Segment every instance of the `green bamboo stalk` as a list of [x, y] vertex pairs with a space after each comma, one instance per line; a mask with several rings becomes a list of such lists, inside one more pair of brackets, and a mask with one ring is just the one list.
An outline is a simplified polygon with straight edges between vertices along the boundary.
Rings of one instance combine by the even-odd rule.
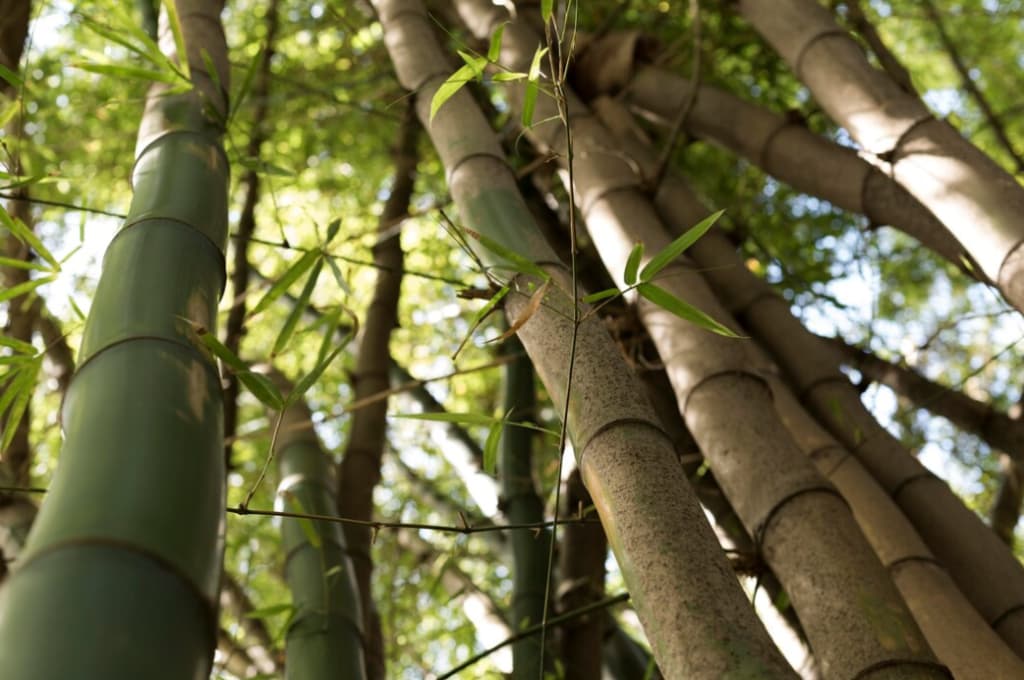
[[[293, 598], [292, 618], [286, 633], [285, 676], [287, 680], [363, 680], [366, 676], [363, 642], [363, 619], [354, 566], [347, 553], [345, 536], [340, 523], [286, 517], [281, 523], [282, 539], [285, 558], [285, 579]], [[307, 406], [300, 400], [283, 411], [275, 448], [279, 477], [277, 509], [302, 514], [337, 516], [335, 468], [311, 426], [311, 415]], [[280, 374], [274, 373], [274, 378], [285, 394], [292, 388]]]
[[[518, 530], [510, 533], [513, 559], [513, 589], [510, 613], [513, 629], [518, 630], [543, 620], [547, 582], [547, 570], [551, 536], [549, 531], [538, 532]], [[502, 508], [510, 524], [521, 524], [544, 522], [543, 504], [534, 484], [532, 446], [533, 432], [527, 428], [505, 427], [501, 437], [501, 460]], [[512, 337], [502, 349], [508, 353], [519, 354], [519, 358], [506, 365], [504, 410], [514, 422], [531, 421], [535, 418], [536, 401], [532, 363], [524, 353], [518, 340]], [[542, 658], [550, 662], [550, 657], [541, 653], [540, 636], [517, 641], [513, 647], [513, 680], [533, 680], [542, 676]]]
[[[542, 282], [537, 274], [514, 274], [504, 308], [509, 319], [522, 321], [517, 333], [557, 408], [567, 410], [567, 426], [582, 473], [661, 666], [669, 677], [719, 678], [730, 673], [761, 677], [792, 677], [792, 671], [771, 642], [738, 585], [676, 461], [674, 451], [630, 369], [600, 321], [594, 315], [574, 326], [578, 302], [565, 292], [575, 290], [570, 275], [535, 226], [493, 132], [465, 88], [450, 98], [431, 121], [431, 99], [453, 71], [434, 37], [434, 24], [418, 0], [379, 0], [375, 3], [384, 29], [384, 38], [402, 86], [414, 93], [417, 110], [445, 167], [452, 196], [465, 225], [542, 268], [552, 283], [535, 308], [530, 303]], [[480, 254], [494, 264], [504, 259], [479, 248]], [[567, 396], [570, 372], [574, 380]]]
[[[134, 197], [127, 222], [110, 246], [84, 334], [79, 365], [63, 406], [63, 425], [66, 438], [61, 463], [18, 566], [0, 596], [0, 678], [88, 678], [206, 679], [217, 638], [216, 605], [221, 569], [224, 493], [220, 386], [215, 364], [196, 346], [194, 326], [214, 331], [218, 298], [224, 283], [224, 247], [227, 231], [227, 162], [220, 143], [227, 107], [228, 59], [219, 19], [220, 1], [176, 0], [176, 6], [188, 54], [179, 54], [166, 16], [161, 29], [161, 47], [172, 59], [189, 64], [194, 89], [171, 93], [167, 84], [153, 84], [147, 97], [132, 177]], [[217, 73], [206, 72], [208, 59]]]

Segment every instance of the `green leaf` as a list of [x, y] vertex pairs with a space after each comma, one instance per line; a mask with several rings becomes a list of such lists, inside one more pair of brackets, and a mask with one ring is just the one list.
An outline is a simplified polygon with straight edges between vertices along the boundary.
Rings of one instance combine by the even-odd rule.
[[321, 360], [311, 371], [298, 381], [287, 399], [287, 404], [292, 404], [298, 401], [320, 377], [327, 368], [344, 348], [346, 344], [339, 344], [332, 352]]
[[320, 257], [315, 263], [299, 296], [289, 312], [284, 324], [276, 339], [271, 352], [271, 359], [285, 348], [293, 333], [303, 313], [308, 306], [311, 296], [323, 267], [324, 260]]
[[245, 614], [246, 618], [259, 619], [266, 619], [282, 613], [294, 610], [294, 605], [291, 603], [281, 603], [251, 610]]
[[723, 214], [725, 210], [720, 210], [710, 215], [676, 239], [653, 257], [642, 270], [640, 274], [640, 280], [645, 282], [649, 281], [659, 272], [667, 266], [707, 232]]
[[10, 348], [16, 352], [21, 354], [32, 355], [36, 355], [36, 348], [31, 344], [16, 338], [0, 335], [0, 346], [5, 346]]
[[508, 261], [512, 269], [519, 272], [536, 276], [544, 281], [551, 277], [539, 266], [526, 258], [485, 235], [466, 227], [465, 232], [478, 241], [486, 249]]
[[0, 64], [0, 78], [7, 82], [13, 89], [20, 89], [24, 84], [23, 80], [18, 74], [7, 67]]
[[510, 290], [509, 285], [505, 285], [474, 315], [470, 322], [469, 328], [466, 335], [462, 340], [456, 349], [453, 356], [457, 356], [461, 351], [478, 326], [486, 317], [501, 301], [506, 296]]
[[234, 372], [242, 384], [263, 404], [276, 410], [281, 410], [284, 401], [278, 389], [267, 377], [261, 374], [253, 373], [248, 365], [238, 357], [212, 334], [201, 328], [195, 328], [195, 334], [202, 344], [216, 357]]
[[634, 285], [637, 281], [637, 276], [640, 262], [642, 258], [644, 249], [643, 242], [636, 244], [629, 255], [624, 272], [624, 280], [627, 285]]
[[321, 256], [321, 250], [311, 250], [304, 253], [272, 286], [252, 310], [251, 315], [258, 314], [267, 308], [286, 292], [288, 288], [304, 274]]
[[489, 47], [487, 54], [487, 60], [490, 62], [497, 62], [500, 56], [503, 33], [507, 22], [499, 25], [491, 35]]
[[456, 50], [466, 65], [472, 69], [475, 77], [480, 77], [484, 71], [488, 63], [487, 57], [477, 56], [462, 50]]
[[511, 82], [521, 80], [527, 78], [527, 74], [523, 72], [497, 72], [492, 77], [493, 82]]
[[4, 266], [17, 269], [43, 271], [47, 272], [51, 270], [44, 264], [34, 260], [23, 260], [15, 258], [0, 257], [0, 266]]
[[266, 47], [265, 45], [254, 57], [248, 65], [238, 90], [231, 98], [232, 106], [228, 119], [232, 120], [235, 114], [239, 109], [251, 90], [257, 70], [257, 67], [261, 64]]
[[[304, 517], [286, 518], [296, 521], [299, 525], [305, 536], [308, 543], [318, 550], [322, 548], [322, 540], [316, 529], [315, 525], [311, 519]], [[301, 514], [310, 514], [303, 506], [300, 499], [292, 493], [285, 492], [290, 507], [293, 512]]]
[[330, 244], [339, 232], [341, 224], [341, 219], [334, 219], [328, 225], [326, 235], [325, 246]]
[[553, 14], [553, 0], [541, 0], [541, 13], [542, 19], [545, 24], [550, 21]]
[[443, 83], [439, 87], [432, 98], [431, 103], [429, 120], [432, 122], [439, 109], [467, 83], [474, 79], [477, 74], [475, 70], [468, 65], [464, 65], [456, 71]]
[[621, 292], [616, 288], [610, 288], [587, 295], [582, 300], [584, 303], [589, 304], [617, 296]]
[[268, 377], [261, 374], [246, 370], [235, 373], [240, 382], [262, 403], [269, 408], [279, 411], [283, 410], [285, 403], [283, 398], [278, 389]]
[[740, 337], [731, 330], [695, 307], [684, 302], [663, 289], [651, 283], [640, 283], [637, 288], [640, 295], [657, 305], [681, 318], [718, 334], [728, 337], [736, 338]]
[[19, 366], [13, 379], [4, 389], [3, 403], [0, 407], [0, 416], [6, 409], [5, 428], [0, 443], [0, 450], [6, 450], [16, 433], [19, 424], [30, 402], [42, 363], [42, 355], [38, 355], [34, 359]]
[[352, 291], [335, 260], [332, 256], [327, 255], [326, 259], [330, 268], [335, 281], [341, 290], [345, 292], [346, 295], [350, 296], [352, 295]]
[[30, 280], [9, 288], [0, 290], [0, 302], [15, 298], [21, 295], [29, 292], [41, 286], [56, 280], [57, 275], [48, 276]]
[[51, 271], [56, 272], [60, 271], [60, 264], [52, 254], [42, 243], [32, 230], [27, 227], [20, 219], [11, 216], [0, 206], [0, 222], [20, 241], [27, 244], [51, 265]]
[[191, 81], [190, 68], [186, 45], [175, 0], [163, 0], [163, 6], [167, 13], [168, 23], [171, 29], [174, 40], [179, 64], [186, 79]]
[[483, 469], [485, 473], [492, 475], [496, 473], [497, 468], [498, 448], [505, 423], [505, 420], [498, 420], [492, 424], [485, 442], [483, 450]]
[[528, 75], [528, 82], [525, 90], [521, 120], [523, 127], [530, 127], [532, 124], [537, 98], [539, 91], [539, 79], [541, 72], [541, 61], [544, 55], [548, 51], [546, 47], [538, 47], [534, 55]]
[[84, 62], [73, 62], [69, 66], [82, 70], [121, 78], [138, 79], [150, 82], [161, 82], [169, 84], [180, 84], [180, 78], [176, 74], [144, 68], [121, 65]]

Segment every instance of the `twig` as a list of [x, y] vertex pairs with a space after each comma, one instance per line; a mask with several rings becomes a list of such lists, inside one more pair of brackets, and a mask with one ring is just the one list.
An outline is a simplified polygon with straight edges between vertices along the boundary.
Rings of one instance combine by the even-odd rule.
[[651, 186], [655, 189], [660, 186], [668, 167], [675, 146], [682, 133], [686, 121], [696, 102], [701, 82], [702, 58], [702, 44], [701, 17], [699, 0], [690, 0], [689, 8], [692, 30], [692, 50], [693, 54], [692, 71], [689, 90], [686, 98], [673, 124], [657, 167], [657, 171], [651, 179]]

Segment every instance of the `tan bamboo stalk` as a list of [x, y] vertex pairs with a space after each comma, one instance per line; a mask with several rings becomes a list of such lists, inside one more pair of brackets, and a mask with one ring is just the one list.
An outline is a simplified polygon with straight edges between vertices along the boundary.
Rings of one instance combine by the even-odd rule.
[[1024, 421], [996, 408], [991, 404], [973, 398], [963, 392], [930, 380], [910, 367], [882, 359], [874, 354], [836, 339], [827, 340], [842, 356], [844, 363], [858, 370], [871, 381], [886, 385], [918, 406], [947, 419], [959, 428], [977, 435], [995, 448], [1000, 449], [1018, 461], [1024, 462]]
[[[879, 667], [898, 669], [903, 677], [945, 678], [947, 671], [935, 661], [921, 633], [840, 496], [803, 455], [775, 413], [769, 388], [757, 373], [750, 343], [715, 335], [642, 298], [637, 301], [638, 312], [663, 360], [685, 421], [737, 513], [785, 587], [806, 628], [810, 643], [826, 677], [856, 678]], [[616, 153], [609, 131], [577, 101], [568, 106], [574, 153], [588, 161], [575, 172], [575, 185], [590, 236], [620, 290], [628, 285], [623, 276], [634, 242], [646, 244], [641, 267], [671, 241], [648, 199], [639, 191], [642, 182], [633, 165]], [[666, 267], [656, 281], [666, 291], [736, 328], [698, 273], [682, 259]], [[538, 37], [520, 20], [505, 25], [500, 63], [513, 70], [526, 70], [532, 59]], [[492, 10], [486, 0], [456, 0], [456, 6], [479, 37], [485, 37], [509, 16]], [[565, 160], [568, 151], [549, 123], [540, 122], [526, 132], [541, 151]], [[558, 115], [553, 101], [545, 97], [536, 103], [536, 121], [547, 121]], [[514, 95], [510, 97], [514, 111], [520, 100]]]
[[[563, 527], [559, 559], [558, 609], [562, 614], [603, 599], [605, 590], [605, 562], [608, 546], [601, 525], [578, 523]], [[565, 672], [565, 680], [587, 680], [601, 676], [602, 656], [599, 652], [603, 642], [607, 612], [597, 611], [565, 623], [561, 629], [561, 663]], [[562, 515], [566, 517], [578, 516], [593, 505], [580, 474], [579, 468], [575, 468], [566, 480], [563, 495], [564, 507]]]
[[[539, 307], [517, 333], [558, 409], [564, 407], [571, 359], [573, 378], [567, 423], [581, 471], [661, 667], [668, 677], [719, 678], [734, 672], [763, 678], [794, 676], [753, 614], [675, 460], [674, 452], [630, 370], [600, 322], [593, 315], [579, 325], [573, 348], [575, 302], [563, 292], [574, 289], [567, 271], [540, 237], [494, 134], [465, 89], [455, 94], [429, 122], [430, 98], [453, 71], [435, 38], [434, 25], [418, 0], [378, 0], [375, 4], [384, 28], [384, 38], [402, 86], [414, 93], [416, 107], [444, 164], [451, 192], [464, 223], [542, 266], [554, 279]], [[526, 285], [538, 286], [537, 278], [519, 275], [512, 280], [518, 291], [508, 295], [505, 310], [509, 318], [516, 321], [530, 303]]]
[[858, 44], [835, 22], [830, 12], [815, 0], [739, 0], [740, 11], [787, 62], [833, 120], [847, 129], [852, 137], [885, 166], [894, 179], [933, 212], [976, 261], [986, 276], [997, 284], [1007, 301], [1024, 311], [1024, 210], [1024, 187], [944, 121], [934, 118], [920, 100], [902, 90], [884, 73], [871, 66]]
[[990, 525], [995, 533], [1012, 549], [1015, 543], [1015, 528], [1020, 518], [1022, 503], [1024, 499], [1024, 467], [1004, 453], [999, 453], [1000, 475], [999, 485], [989, 513]]
[[[845, 210], [866, 215], [873, 224], [888, 225], [906, 233], [948, 261], [963, 269], [966, 251], [948, 232], [932, 213], [883, 172], [860, 157], [855, 150], [837, 144], [808, 130], [801, 122], [751, 103], [716, 87], [701, 84], [694, 104], [685, 121], [686, 131], [748, 160], [798, 191], [822, 198]], [[596, 92], [608, 94], [620, 92], [629, 104], [645, 116], [664, 126], [671, 125], [689, 96], [691, 82], [667, 70], [638, 63], [637, 49], [625, 49], [632, 36], [612, 34], [606, 40], [627, 43], [615, 51], [620, 60], [609, 65], [594, 63], [581, 71], [581, 78], [597, 82]], [[982, 275], [976, 268], [968, 271], [973, 275]], [[591, 63], [584, 59], [583, 67]]]
[[935, 558], [902, 512], [857, 459], [818, 424], [804, 409], [789, 389], [777, 377], [773, 382], [773, 392], [777, 409], [803, 450], [811, 457], [818, 469], [834, 483], [850, 505], [859, 524], [895, 583], [938, 658], [949, 667], [955, 677], [962, 680], [1024, 677], [1024, 664], [994, 632], [958, 588], [949, 574]]
[[[786, 386], [773, 374], [769, 373], [776, 409], [803, 451], [812, 458], [819, 470], [835, 484], [849, 504], [858, 523], [893, 580], [939, 659], [950, 667], [956, 677], [973, 678], [1015, 677], [1024, 671], [1024, 665], [992, 631], [924, 544], [908, 520], [859, 462], [806, 412]], [[599, 100], [598, 112], [620, 139], [622, 151], [649, 177], [658, 170], [658, 156], [654, 150], [644, 145], [627, 111], [610, 100]], [[656, 200], [660, 213], [680, 231], [710, 212], [679, 177], [669, 174], [664, 179]], [[724, 237], [716, 229], [703, 238], [721, 241]], [[729, 267], [730, 271], [747, 271], [739, 261]]]
[[[353, 380], [355, 401], [389, 389], [390, 335], [396, 326], [403, 265], [400, 232], [392, 227], [407, 215], [413, 188], [418, 157], [416, 151], [419, 127], [410, 106], [402, 119], [394, 150], [395, 173], [390, 193], [380, 217], [378, 231], [380, 237], [372, 249], [377, 271], [375, 289], [365, 318]], [[343, 517], [365, 520], [371, 519], [373, 512], [373, 492], [380, 480], [380, 469], [385, 444], [387, 400], [380, 400], [356, 411], [353, 415], [349, 438], [340, 466], [340, 481], [338, 491], [338, 509]], [[344, 527], [349, 552], [354, 562], [360, 600], [363, 605], [364, 627], [370, 637], [366, 652], [367, 674], [370, 679], [383, 679], [385, 662], [379, 620], [372, 600], [371, 583], [372, 564], [370, 527], [346, 523]]]
[[[1006, 548], [940, 479], [931, 474], [892, 437], [865, 409], [856, 390], [838, 370], [839, 358], [829, 345], [807, 331], [789, 311], [789, 305], [762, 280], [750, 273], [728, 239], [714, 228], [690, 249], [717, 293], [779, 363], [812, 413], [858, 458], [896, 502], [975, 607], [1019, 656], [1024, 632], [1024, 571]], [[707, 212], [684, 183], [669, 175], [657, 193], [656, 204], [671, 224], [689, 224]]]

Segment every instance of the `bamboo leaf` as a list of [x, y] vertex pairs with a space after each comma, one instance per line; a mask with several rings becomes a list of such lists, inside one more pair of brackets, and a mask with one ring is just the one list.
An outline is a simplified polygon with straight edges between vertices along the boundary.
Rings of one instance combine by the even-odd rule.
[[269, 408], [279, 411], [283, 409], [285, 404], [284, 400], [279, 391], [272, 381], [264, 375], [247, 370], [235, 373], [239, 380], [260, 402]]
[[487, 65], [488, 61], [486, 57], [477, 56], [462, 50], [456, 50], [466, 65], [472, 69], [475, 78], [480, 77]]
[[352, 291], [341, 271], [334, 258], [329, 255], [326, 258], [330, 269], [335, 280], [340, 289], [345, 292], [346, 295], [350, 296], [352, 295]]
[[545, 24], [550, 21], [553, 13], [553, 0], [541, 0], [541, 15], [543, 20]]
[[497, 72], [492, 77], [493, 82], [511, 82], [521, 80], [527, 78], [527, 74], [523, 72]]
[[73, 62], [69, 66], [85, 71], [122, 78], [139, 79], [149, 82], [161, 82], [169, 84], [180, 84], [180, 79], [176, 74], [144, 68], [122, 65], [94, 63], [90, 62]]
[[[318, 550], [322, 548], [322, 540], [316, 529], [314, 524], [309, 518], [303, 517], [290, 518], [298, 523], [305, 536], [308, 543]], [[300, 499], [292, 493], [286, 492], [284, 493], [293, 512], [301, 514], [310, 514], [304, 507]]]
[[487, 60], [490, 62], [497, 62], [500, 56], [501, 47], [504, 29], [505, 29], [506, 23], [499, 25], [491, 35], [489, 47], [487, 54]]
[[285, 612], [292, 611], [295, 606], [291, 603], [279, 603], [281, 604], [271, 605], [264, 607], [251, 610], [245, 614], [246, 618], [259, 619], [266, 619]]
[[15, 72], [7, 67], [0, 64], [0, 78], [7, 82], [13, 89], [20, 89], [24, 84], [22, 78]]
[[710, 215], [676, 239], [653, 257], [642, 270], [640, 274], [640, 280], [645, 282], [649, 281], [659, 272], [667, 266], [707, 232], [723, 214], [725, 210], [720, 210]]
[[487, 236], [469, 228], [465, 228], [465, 232], [480, 243], [486, 249], [508, 261], [511, 265], [510, 269], [527, 274], [531, 274], [545, 280], [549, 278], [548, 274], [538, 265]]
[[51, 271], [55, 272], [59, 272], [61, 268], [59, 263], [53, 255], [42, 243], [33, 231], [26, 226], [20, 219], [12, 217], [6, 210], [0, 207], [0, 222], [20, 241], [27, 244], [51, 265]]
[[624, 280], [627, 285], [632, 285], [636, 283], [638, 274], [639, 265], [643, 255], [644, 247], [642, 242], [636, 244], [629, 255], [624, 272]]
[[461, 351], [478, 326], [486, 317], [501, 301], [508, 293], [510, 289], [509, 285], [505, 285], [474, 315], [470, 322], [469, 329], [457, 348], [453, 354], [453, 358], [458, 356]]
[[286, 404], [290, 404], [294, 403], [304, 395], [320, 377], [326, 369], [334, 360], [346, 345], [346, 344], [340, 344], [314, 367], [311, 372], [305, 375], [302, 379], [298, 381], [288, 397]]
[[584, 303], [589, 304], [617, 296], [621, 292], [616, 288], [610, 288], [587, 295], [582, 300]]
[[321, 272], [324, 260], [320, 257], [315, 263], [298, 298], [291, 308], [283, 326], [276, 339], [271, 352], [271, 359], [283, 350], [292, 336], [298, 323], [309, 304], [311, 296]]
[[263, 311], [286, 292], [288, 288], [304, 274], [321, 256], [321, 252], [317, 250], [310, 250], [303, 254], [274, 284], [252, 310], [251, 314], [255, 315]]
[[0, 335], [0, 346], [5, 346], [10, 348], [16, 352], [21, 354], [32, 355], [36, 355], [36, 348], [31, 344], [16, 338]]
[[328, 225], [326, 233], [325, 246], [330, 244], [339, 232], [341, 224], [341, 219], [336, 219], [331, 221]]
[[440, 108], [465, 85], [475, 77], [476, 73], [473, 68], [468, 65], [464, 65], [457, 70], [443, 83], [439, 87], [433, 96], [431, 101], [430, 114], [429, 119], [431, 123]]
[[504, 420], [498, 420], [491, 425], [483, 450], [483, 457], [482, 466], [485, 473], [492, 475], [496, 474], [497, 468], [498, 449], [505, 422]]
[[638, 292], [645, 298], [657, 305], [683, 319], [718, 334], [728, 337], [737, 338], [741, 337], [700, 310], [677, 298], [667, 291], [651, 283], [640, 283], [637, 287]]
[[465, 412], [454, 413], [450, 412], [444, 412], [432, 413], [414, 413], [394, 414], [390, 417], [398, 418], [452, 423], [464, 425], [473, 425], [491, 427], [496, 423], [512, 427], [517, 427], [541, 432], [556, 438], [561, 434], [556, 430], [548, 429], [528, 421], [511, 421], [479, 413]]
[[0, 290], [0, 302], [12, 299], [29, 292], [41, 286], [56, 280], [56, 274], [27, 281], [7, 289]]
[[262, 61], [264, 52], [267, 48], [265, 45], [254, 57], [248, 65], [238, 90], [231, 98], [233, 104], [228, 117], [230, 122], [233, 118], [250, 92], [253, 84], [257, 68]]
[[528, 82], [525, 90], [521, 121], [523, 126], [529, 128], [532, 124], [536, 103], [539, 90], [539, 79], [541, 72], [541, 61], [544, 55], [547, 51], [547, 47], [541, 48], [539, 46], [534, 55], [528, 75]]
[[[10, 392], [13, 397], [10, 401], [10, 405], [6, 412], [5, 427], [2, 438], [0, 438], [0, 450], [6, 450], [17, 431], [18, 427], [31, 399], [32, 393], [36, 384], [40, 368], [42, 364], [42, 354], [18, 367], [17, 373], [5, 390]], [[0, 415], [4, 412], [5, 405], [0, 407]], [[7, 401], [7, 393], [3, 399]]]
[[191, 80], [190, 69], [186, 45], [175, 0], [163, 0], [163, 6], [167, 13], [168, 23], [172, 32], [179, 64], [184, 75], [187, 80]]
[[547, 279], [531, 296], [528, 303], [519, 316], [510, 326], [507, 330], [498, 337], [490, 341], [499, 343], [512, 336], [528, 322], [540, 307], [542, 302], [550, 287], [551, 283], [551, 279]]
[[217, 358], [234, 372], [242, 384], [263, 404], [276, 410], [281, 410], [284, 402], [280, 392], [272, 382], [264, 375], [252, 372], [248, 364], [235, 355], [231, 350], [218, 340], [215, 336], [193, 322], [189, 321], [193, 328], [195, 335], [201, 343], [205, 347]]
[[34, 260], [23, 260], [15, 258], [0, 257], [0, 266], [4, 266], [23, 270], [50, 271], [50, 270], [46, 265]]

